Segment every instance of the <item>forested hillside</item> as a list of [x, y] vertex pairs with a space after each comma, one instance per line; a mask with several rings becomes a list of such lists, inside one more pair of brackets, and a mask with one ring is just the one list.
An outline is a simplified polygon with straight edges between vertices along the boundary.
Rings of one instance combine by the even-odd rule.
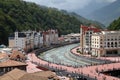
[[59, 33], [62, 34], [67, 34], [73, 32], [79, 32], [79, 28], [80, 24], [90, 25], [92, 23], [87, 21], [84, 21], [84, 22], [77, 19], [76, 17], [69, 14], [66, 14], [62, 12], [64, 11], [60, 11], [54, 8], [49, 8], [37, 5], [34, 3], [25, 2], [21, 0], [0, 0], [0, 44], [7, 44], [8, 36], [9, 34], [14, 32], [16, 30], [20, 31], [25, 30], [30, 30], [28, 29], [35, 30], [39, 30], [54, 29], [58, 29]]
[[113, 21], [108, 27], [109, 30], [120, 30], [120, 16], [118, 19]]

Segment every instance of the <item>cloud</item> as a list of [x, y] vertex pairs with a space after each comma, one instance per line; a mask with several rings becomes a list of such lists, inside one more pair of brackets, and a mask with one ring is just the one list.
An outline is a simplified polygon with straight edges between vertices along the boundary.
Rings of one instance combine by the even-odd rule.
[[27, 1], [34, 2], [38, 4], [50, 7], [54, 7], [59, 9], [63, 9], [69, 11], [74, 11], [79, 9], [83, 9], [85, 7], [89, 5], [89, 3], [93, 2], [94, 4], [94, 2], [101, 3], [109, 3], [117, 0], [24, 0]]
[[34, 2], [38, 4], [43, 5], [50, 7], [55, 7], [55, 8], [69, 10], [69, 11], [74, 10], [80, 8], [82, 8], [87, 5], [88, 5], [88, 3], [92, 0], [24, 0], [27, 1]]
[[115, 1], [117, 0], [94, 0], [97, 2], [106, 3], [110, 3]]

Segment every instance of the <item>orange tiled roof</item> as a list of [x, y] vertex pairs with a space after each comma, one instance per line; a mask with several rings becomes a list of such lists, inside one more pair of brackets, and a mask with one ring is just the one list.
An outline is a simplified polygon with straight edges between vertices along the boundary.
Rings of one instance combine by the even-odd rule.
[[0, 67], [4, 67], [13, 66], [21, 66], [26, 65], [28, 64], [24, 63], [12, 60], [7, 60], [5, 61], [0, 63]]
[[28, 73], [24, 71], [16, 68], [11, 71], [7, 73], [0, 77], [0, 80], [19, 80], [19, 78], [20, 78], [24, 75]]
[[0, 80], [48, 80], [48, 78], [52, 77], [50, 78], [54, 78], [54, 80], [61, 80], [57, 77], [58, 76], [53, 73], [54, 72], [48, 71], [42, 71], [34, 73], [26, 73], [25, 71], [17, 69], [15, 69], [7, 73], [0, 77]]
[[18, 79], [21, 80], [48, 80], [48, 78], [39, 76], [34, 75], [30, 74], [26, 74], [20, 78]]
[[10, 53], [10, 59], [17, 59], [18, 57], [18, 55], [21, 59], [25, 59], [25, 55], [24, 54], [19, 52], [20, 51], [13, 51], [11, 55]]
[[0, 59], [8, 57], [9, 56], [5, 53], [0, 53]]

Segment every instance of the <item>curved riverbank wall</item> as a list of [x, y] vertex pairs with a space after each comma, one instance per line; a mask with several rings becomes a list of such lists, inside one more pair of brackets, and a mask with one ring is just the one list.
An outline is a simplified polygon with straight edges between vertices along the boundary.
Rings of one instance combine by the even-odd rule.
[[41, 54], [39, 53], [42, 53], [51, 49], [60, 47], [72, 44], [78, 43], [80, 42], [73, 42], [69, 43], [71, 42], [67, 42], [65, 43], [54, 45], [49, 46], [51, 47], [45, 47], [34, 50], [34, 52], [36, 55], [37, 56]]
[[83, 56], [81, 53], [81, 56], [77, 54], [76, 54], [73, 52], [71, 51], [74, 49], [78, 47], [79, 46], [72, 48], [70, 51], [69, 56], [71, 56], [71, 57], [76, 59], [79, 60], [83, 61], [84, 62], [90, 63], [90, 65], [99, 64], [110, 63], [112, 62], [108, 60], [104, 61], [106, 60], [97, 59], [93, 57], [91, 57]]

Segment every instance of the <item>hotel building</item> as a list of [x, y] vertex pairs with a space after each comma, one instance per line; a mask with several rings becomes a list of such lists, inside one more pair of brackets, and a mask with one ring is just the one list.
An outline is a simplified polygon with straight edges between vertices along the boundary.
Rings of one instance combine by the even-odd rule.
[[113, 56], [117, 54], [118, 55], [120, 55], [120, 31], [101, 31], [100, 33], [96, 33], [92, 34], [91, 41], [92, 55], [100, 57], [98, 56]]
[[87, 27], [89, 26], [85, 26], [81, 25], [80, 32], [80, 47], [81, 53], [91, 53], [91, 38], [92, 34], [96, 32], [100, 32], [101, 30], [96, 28], [92, 26]]

